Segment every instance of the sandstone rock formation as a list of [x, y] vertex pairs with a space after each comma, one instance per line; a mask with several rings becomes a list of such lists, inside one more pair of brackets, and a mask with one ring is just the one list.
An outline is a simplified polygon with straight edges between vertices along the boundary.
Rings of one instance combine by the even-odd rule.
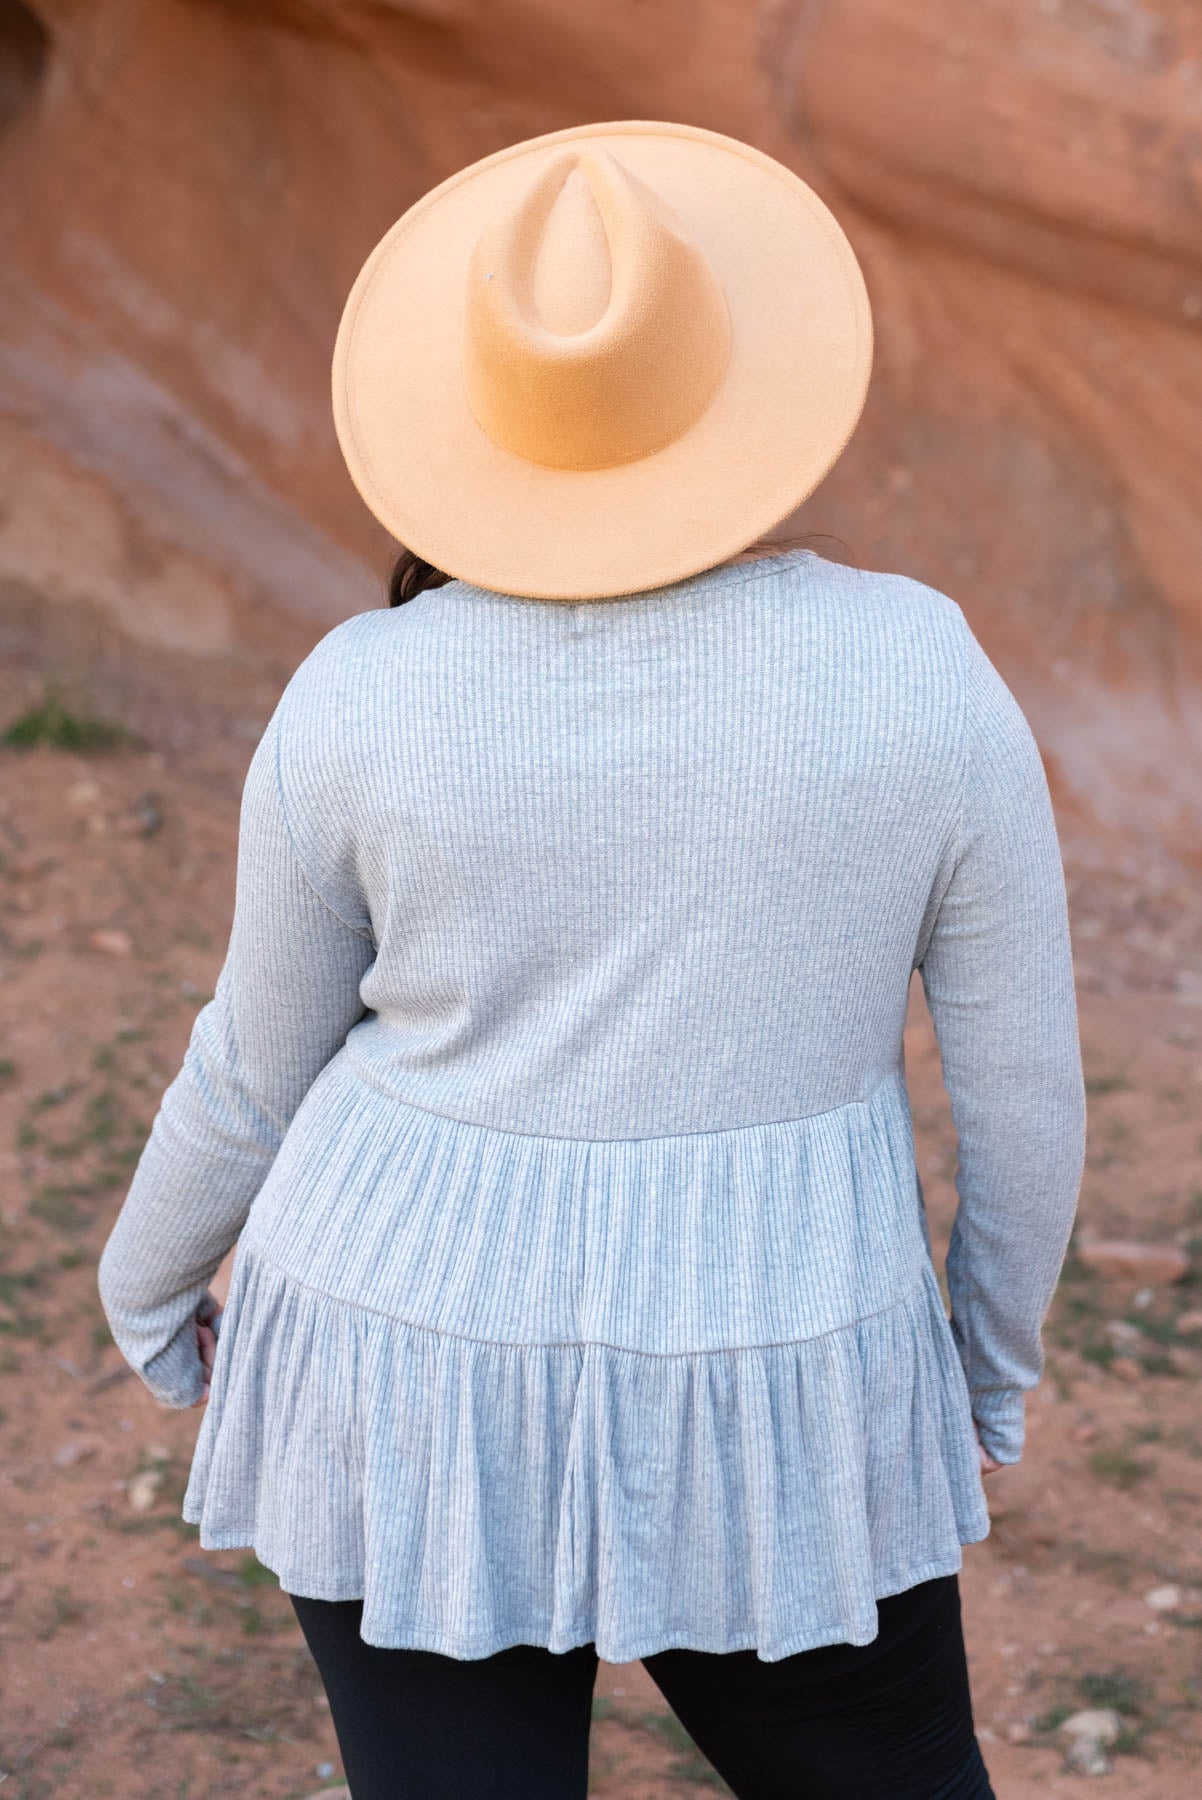
[[855, 0], [610, 0], [0, 0], [0, 580], [46, 609], [88, 607], [131, 644], [220, 672], [271, 646], [286, 662], [336, 618], [376, 602], [390, 547], [349, 487], [329, 421], [328, 360], [344, 293], [371, 244], [420, 192], [464, 162], [530, 133], [603, 117], [679, 117], [751, 139], [810, 179], [843, 219], [863, 262], [878, 321], [875, 383], [856, 439], [797, 523], [837, 534], [862, 564], [903, 569], [954, 594], [1021, 699], [1044, 749], [1064, 829], [1086, 845], [1167, 843], [1187, 857], [1202, 850], [1202, 13], [1184, 0]]

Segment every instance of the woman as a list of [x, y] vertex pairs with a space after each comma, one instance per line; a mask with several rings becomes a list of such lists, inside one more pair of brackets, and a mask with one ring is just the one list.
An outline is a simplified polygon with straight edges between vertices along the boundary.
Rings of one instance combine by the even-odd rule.
[[[326, 1685], [353, 1795], [583, 1797], [595, 1664], [639, 1658], [736, 1795], [975, 1800], [992, 1792], [974, 1731], [956, 1583], [964, 1546], [989, 1534], [982, 1474], [1020, 1459], [1026, 1394], [1042, 1376], [1041, 1328], [1071, 1232], [1084, 1149], [1084, 1099], [1063, 874], [1045, 774], [1026, 719], [951, 598], [906, 577], [855, 571], [771, 538], [848, 443], [867, 394], [872, 338], [867, 292], [848, 242], [824, 204], [787, 169], [736, 140], [672, 123], [618, 122], [533, 139], [472, 165], [421, 199], [374, 250], [349, 297], [334, 356], [335, 423], [358, 491], [404, 545], [390, 606], [351, 616], [325, 635], [290, 679], [246, 774], [230, 949], [104, 1250], [99, 1286], [118, 1347], [167, 1406], [207, 1402], [182, 1510], [207, 1549], [252, 1545], [289, 1594]], [[903, 1024], [915, 969], [934, 1017], [961, 1147], [946, 1315], [931, 1257], [903, 1073]], [[206, 1286], [238, 1240], [224, 1313]]]

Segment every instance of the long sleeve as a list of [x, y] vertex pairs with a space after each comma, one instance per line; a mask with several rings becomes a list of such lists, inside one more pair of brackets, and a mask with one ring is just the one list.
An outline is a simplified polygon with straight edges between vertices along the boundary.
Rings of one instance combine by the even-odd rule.
[[1071, 1237], [1084, 1161], [1086, 1110], [1064, 874], [1047, 781], [1035, 739], [1019, 705], [965, 622], [965, 729], [962, 806], [954, 863], [919, 967], [936, 1033], [959, 1142], [958, 1207], [946, 1260], [952, 1327], [984, 1448], [1000, 1463], [1019, 1461], [1025, 1438], [1025, 1392], [1038, 1384], [1043, 1372], [1042, 1328]]
[[100, 1296], [116, 1345], [156, 1398], [172, 1408], [193, 1404], [204, 1389], [193, 1321], [213, 1308], [207, 1284], [235, 1242], [298, 1106], [314, 1080], [364, 1012], [359, 985], [376, 953], [367, 915], [345, 918], [318, 892], [302, 865], [286, 812], [278, 755], [286, 689], [250, 761], [242, 792], [233, 922], [228, 947], [213, 997], [197, 1014], [181, 1069], [164, 1094], [128, 1191], [97, 1268]]

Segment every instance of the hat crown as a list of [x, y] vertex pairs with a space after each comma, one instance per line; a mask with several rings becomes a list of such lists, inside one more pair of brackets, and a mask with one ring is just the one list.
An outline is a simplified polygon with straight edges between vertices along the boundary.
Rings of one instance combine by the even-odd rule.
[[482, 230], [468, 263], [462, 363], [466, 394], [478, 423], [502, 449], [548, 468], [587, 470], [619, 465], [663, 449], [690, 428], [710, 405], [730, 358], [730, 323], [725, 294], [708, 260], [667, 203], [604, 148], [587, 145], [555, 151], [514, 203]]

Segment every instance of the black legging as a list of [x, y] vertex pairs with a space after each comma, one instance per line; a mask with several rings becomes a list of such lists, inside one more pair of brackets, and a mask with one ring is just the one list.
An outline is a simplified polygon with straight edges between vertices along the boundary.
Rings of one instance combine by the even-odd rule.
[[[867, 1646], [818, 1646], [769, 1664], [749, 1650], [720, 1654], [673, 1648], [643, 1658], [644, 1665], [693, 1740], [740, 1800], [995, 1800], [974, 1730], [957, 1577], [953, 1573], [878, 1601], [879, 1635]], [[464, 1661], [424, 1649], [372, 1647], [359, 1636], [362, 1600], [322, 1601], [291, 1595], [292, 1602], [326, 1691], [353, 1800], [583, 1800], [587, 1793], [589, 1732], [597, 1656], [593, 1643], [560, 1654], [532, 1645], [516, 1645], [484, 1658]]]

